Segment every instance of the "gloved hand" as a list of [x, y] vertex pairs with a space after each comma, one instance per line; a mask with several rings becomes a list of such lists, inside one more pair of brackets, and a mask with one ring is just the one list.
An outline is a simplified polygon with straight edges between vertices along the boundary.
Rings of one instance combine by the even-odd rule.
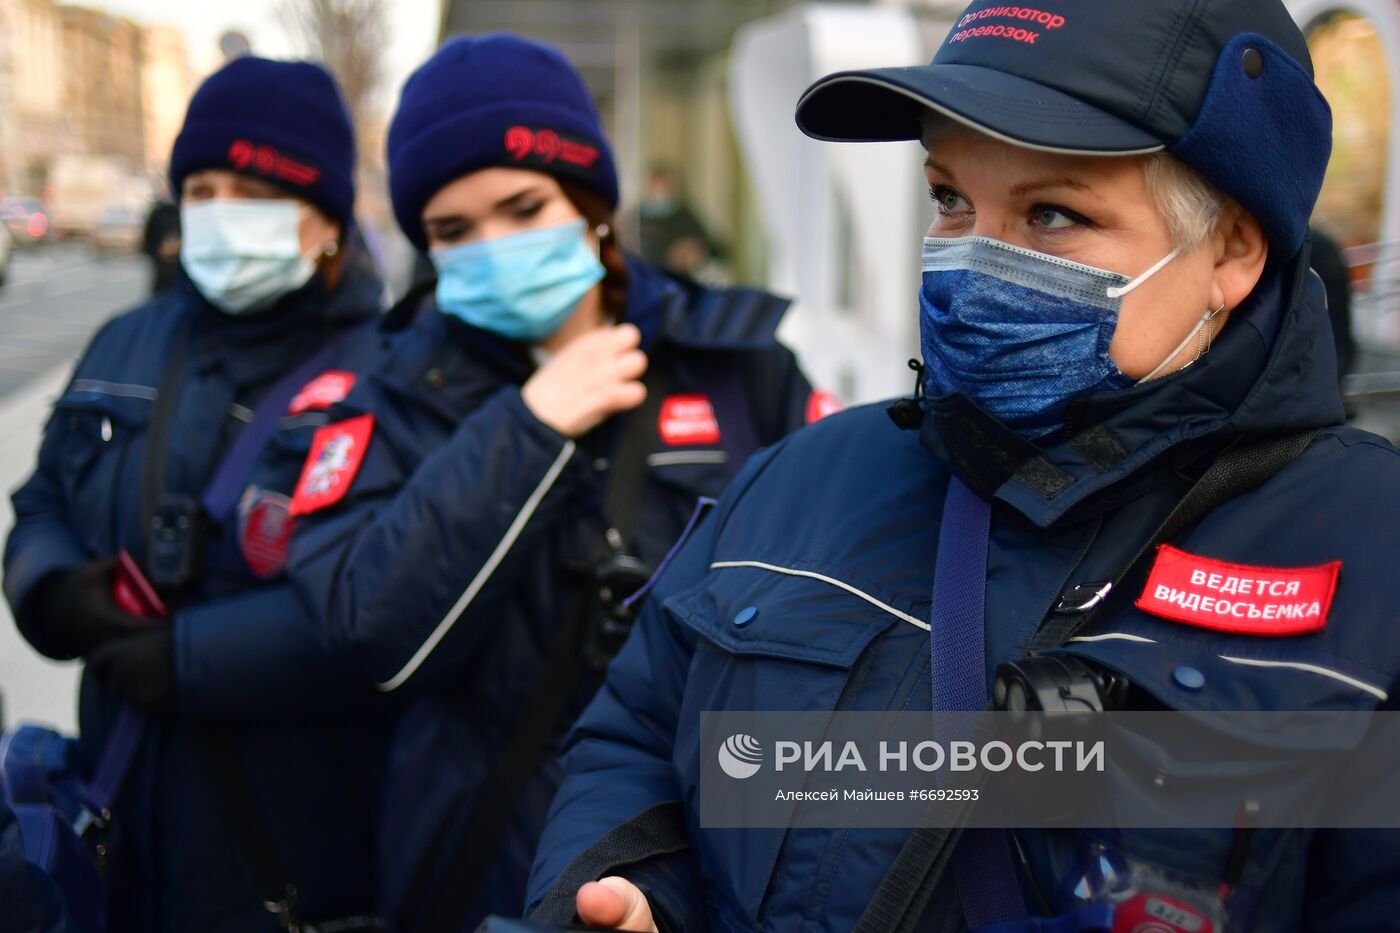
[[172, 629], [170, 625], [109, 641], [91, 654], [87, 665], [95, 678], [117, 697], [136, 710], [152, 715], [170, 717], [176, 713], [176, 700]]
[[70, 657], [79, 656], [87, 657], [93, 650], [111, 639], [130, 635], [150, 629], [151, 622], [117, 608], [112, 596], [115, 560], [108, 558], [92, 561], [47, 575], [40, 581], [28, 602], [45, 634]]

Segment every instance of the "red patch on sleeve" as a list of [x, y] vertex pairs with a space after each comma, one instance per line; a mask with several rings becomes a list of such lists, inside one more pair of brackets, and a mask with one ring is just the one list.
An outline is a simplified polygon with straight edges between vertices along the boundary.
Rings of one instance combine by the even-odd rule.
[[291, 502], [290, 516], [295, 517], [311, 513], [339, 502], [347, 493], [362, 463], [373, 432], [374, 418], [372, 414], [366, 414], [322, 427], [315, 432], [310, 450]]
[[1213, 933], [1215, 926], [1210, 918], [1184, 902], [1156, 893], [1140, 893], [1117, 905], [1114, 914], [1113, 933]]
[[721, 439], [720, 428], [710, 399], [703, 394], [672, 395], [663, 401], [658, 418], [658, 430], [664, 443], [670, 446], [717, 444]]
[[1269, 636], [1292, 636], [1321, 631], [1325, 626], [1341, 567], [1340, 560], [1314, 567], [1279, 568], [1239, 565], [1193, 555], [1168, 545], [1160, 545], [1146, 585], [1135, 605], [1144, 612], [1174, 621], [1230, 633]]
[[821, 390], [815, 390], [810, 393], [807, 403], [805, 416], [807, 424], [812, 424], [842, 410], [844, 406], [834, 394]]
[[306, 384], [291, 401], [288, 410], [288, 415], [296, 415], [312, 410], [324, 410], [341, 401], [349, 394], [356, 381], [356, 376], [353, 372], [330, 370], [322, 373]]

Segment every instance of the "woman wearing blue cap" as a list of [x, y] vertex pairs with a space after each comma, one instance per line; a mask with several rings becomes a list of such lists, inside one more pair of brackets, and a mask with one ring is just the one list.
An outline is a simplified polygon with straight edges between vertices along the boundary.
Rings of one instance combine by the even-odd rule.
[[[361, 349], [372, 351], [382, 288], [365, 255], [353, 245], [355, 143], [348, 113], [330, 74], [317, 65], [243, 58], [215, 73], [195, 92], [172, 153], [169, 179], [182, 211], [184, 284], [108, 322], [87, 347], [49, 422], [33, 476], [13, 495], [16, 519], [5, 553], [4, 590], [21, 631], [38, 650], [57, 659], [82, 658], [81, 757], [110, 795], [113, 825], [95, 827], [93, 841], [107, 847], [107, 930], [275, 930], [292, 921], [326, 921], [374, 913], [373, 820], [382, 763], [374, 718], [359, 710], [369, 694], [321, 650], [308, 615], [283, 576], [289, 527], [289, 494], [297, 475], [252, 477], [258, 453], [280, 424], [315, 418], [354, 378], [344, 365]], [[104, 906], [90, 893], [69, 908], [85, 928]]]
[[[923, 140], [932, 213], [918, 295], [923, 357], [919, 399], [844, 413], [785, 440], [755, 460], [660, 577], [598, 697], [579, 720], [563, 758], [566, 773], [532, 873], [531, 902], [539, 918], [637, 931], [706, 929], [1098, 931], [1361, 930], [1393, 926], [1400, 880], [1400, 832], [1285, 828], [1298, 812], [1247, 809], [1250, 786], [1223, 760], [1236, 795], [1217, 829], [985, 830], [882, 828], [875, 805], [853, 805], [788, 830], [809, 806], [751, 828], [706, 827], [706, 794], [739, 795], [772, 761], [768, 747], [744, 732], [710, 745], [702, 740], [700, 711], [1073, 709], [1371, 711], [1395, 699], [1400, 647], [1392, 632], [1400, 582], [1393, 570], [1400, 455], [1384, 440], [1344, 426], [1325, 305], [1308, 263], [1306, 228], [1328, 162], [1330, 111], [1313, 82], [1306, 43], [1281, 1], [1063, 0], [1043, 8], [977, 0], [959, 17], [930, 66], [841, 73], [818, 81], [798, 103], [798, 126], [818, 140]], [[1173, 759], [1136, 786], [1136, 812], [1179, 780]]]
[[788, 302], [754, 289], [710, 290], [622, 254], [612, 229], [619, 190], [611, 150], [581, 76], [555, 49], [513, 35], [451, 40], [407, 81], [388, 138], [390, 184], [398, 223], [438, 270], [432, 299], [411, 295], [394, 317], [414, 318], [372, 377], [343, 400], [313, 444], [294, 501], [293, 575], [321, 616], [330, 643], [353, 658], [380, 689], [404, 697], [391, 760], [381, 859], [388, 915], [403, 930], [470, 930], [487, 911], [519, 913], [527, 868], [557, 780], [551, 746], [596, 687], [602, 670], [630, 627], [631, 597], [662, 561], [703, 497], [716, 496], [750, 453], [825, 411], [774, 332]]

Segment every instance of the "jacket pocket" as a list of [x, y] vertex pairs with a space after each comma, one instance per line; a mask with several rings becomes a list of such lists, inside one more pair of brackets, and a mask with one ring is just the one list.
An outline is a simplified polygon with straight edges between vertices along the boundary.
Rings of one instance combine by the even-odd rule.
[[57, 461], [61, 487], [73, 526], [78, 531], [85, 546], [91, 553], [108, 553], [115, 547], [115, 533], [122, 525], [118, 514], [139, 496], [140, 459], [151, 413], [151, 399], [116, 395], [89, 390], [70, 390], [55, 403], [55, 413], [48, 430], [56, 433]]
[[[751, 563], [719, 564], [703, 584], [668, 601], [666, 610], [698, 637], [687, 684], [687, 705], [700, 709], [735, 709], [828, 711], [837, 708], [860, 660], [880, 635], [900, 621], [900, 610], [848, 583], [810, 569]], [[883, 704], [889, 697], [877, 684], [862, 684], [862, 690], [886, 694], [868, 701]], [[853, 696], [854, 706], [866, 705]]]

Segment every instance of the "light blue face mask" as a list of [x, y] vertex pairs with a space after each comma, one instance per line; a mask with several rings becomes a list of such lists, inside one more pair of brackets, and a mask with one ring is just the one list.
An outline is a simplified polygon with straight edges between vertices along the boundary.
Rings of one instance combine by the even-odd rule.
[[581, 219], [562, 225], [524, 232], [491, 240], [477, 241], [432, 252], [431, 258], [438, 272], [436, 295], [438, 309], [476, 327], [518, 342], [535, 342], [558, 330], [584, 297], [605, 276], [605, 270], [585, 236], [585, 221]]
[[[933, 397], [964, 393], [1014, 431], [1029, 439], [1044, 437], [1062, 426], [1068, 402], [1078, 397], [1131, 386], [1136, 381], [1122, 374], [1108, 353], [1124, 298], [1179, 255], [1178, 248], [1135, 279], [1007, 244], [992, 238], [925, 238], [921, 295], [921, 332], [926, 394]], [[1147, 378], [1153, 378], [1185, 346], [1185, 342]]]

